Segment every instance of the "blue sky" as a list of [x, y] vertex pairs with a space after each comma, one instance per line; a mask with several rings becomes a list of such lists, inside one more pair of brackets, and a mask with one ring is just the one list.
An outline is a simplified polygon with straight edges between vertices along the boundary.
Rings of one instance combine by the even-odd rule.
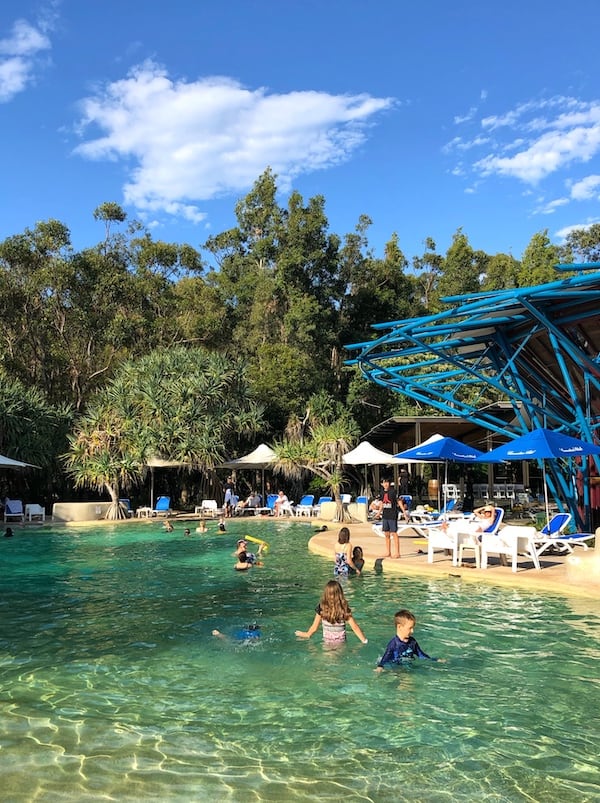
[[432, 237], [443, 254], [460, 226], [474, 248], [520, 256], [534, 234], [547, 228], [552, 242], [560, 243], [570, 229], [600, 221], [600, 89], [597, 38], [600, 8], [596, 0], [554, 4], [539, 0], [421, 0], [415, 4], [397, 0], [198, 0], [54, 1], [4, 0], [0, 8], [1, 239], [54, 217], [69, 226], [76, 249], [100, 242], [104, 229], [93, 220], [93, 210], [104, 201], [116, 201], [149, 228], [155, 238], [199, 246], [210, 236], [235, 225], [234, 206], [268, 165], [277, 175], [283, 205], [291, 187], [307, 198], [323, 194], [331, 230], [341, 235], [353, 231], [361, 213], [373, 219], [368, 238], [377, 256], [394, 231], [407, 258], [423, 252], [425, 238]]

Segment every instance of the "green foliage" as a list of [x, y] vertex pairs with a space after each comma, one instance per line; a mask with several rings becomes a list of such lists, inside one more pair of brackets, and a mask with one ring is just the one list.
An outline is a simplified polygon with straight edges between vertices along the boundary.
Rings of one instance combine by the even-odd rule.
[[[344, 365], [346, 344], [372, 340], [374, 323], [410, 318], [442, 308], [440, 297], [536, 284], [558, 278], [553, 265], [559, 261], [600, 259], [600, 224], [571, 232], [564, 248], [551, 245], [546, 231], [533, 236], [521, 262], [511, 256], [475, 251], [460, 228], [445, 256], [438, 253], [434, 239], [426, 238], [423, 253], [408, 261], [394, 232], [377, 258], [367, 241], [371, 218], [361, 214], [353, 231], [341, 236], [330, 231], [322, 195], [307, 199], [292, 190], [285, 205], [278, 204], [277, 177], [268, 168], [235, 207], [236, 226], [208, 238], [203, 255], [190, 245], [155, 241], [139, 222], [131, 220], [116, 202], [102, 202], [92, 214], [105, 230], [97, 246], [74, 252], [68, 227], [52, 218], [0, 243], [0, 370], [5, 377], [4, 411], [0, 406], [0, 435], [7, 451], [28, 461], [46, 465], [62, 451], [71, 408], [80, 415], [71, 441], [72, 475], [75, 481], [113, 490], [141, 481], [139, 465], [152, 450], [179, 456], [188, 465], [210, 467], [233, 448], [250, 445], [259, 420], [262, 438], [277, 436], [300, 467], [298, 445], [303, 439], [314, 446], [310, 473], [334, 487], [343, 480], [338, 465], [328, 457], [327, 479], [316, 470], [327, 441], [348, 443], [389, 415], [418, 415], [429, 411], [405, 397], [363, 379], [357, 370]], [[11, 406], [24, 387], [23, 408]]]
[[468, 239], [460, 228], [454, 235], [452, 243], [446, 255], [442, 272], [439, 280], [437, 289], [439, 297], [461, 295], [478, 291], [480, 287], [479, 279], [480, 271], [480, 263], [477, 255], [470, 245]]
[[486, 291], [501, 290], [514, 288], [518, 286], [518, 279], [520, 271], [520, 263], [510, 255], [504, 254], [497, 254], [488, 258], [484, 272], [485, 274], [482, 285], [482, 289]]
[[262, 425], [262, 412], [249, 393], [243, 364], [232, 356], [210, 353], [201, 349], [180, 348], [158, 350], [139, 360], [125, 363], [105, 388], [98, 392], [77, 422], [74, 434], [69, 438], [70, 450], [64, 457], [67, 471], [77, 485], [107, 491], [116, 503], [120, 489], [128, 489], [141, 482], [149, 458], [156, 457], [185, 464], [190, 469], [210, 470], [220, 463], [243, 435], [258, 432]]
[[542, 232], [535, 234], [524, 252], [518, 277], [519, 287], [532, 286], [557, 280], [555, 266], [560, 260], [560, 250], [550, 242], [547, 229]]
[[64, 448], [67, 433], [72, 421], [71, 411], [65, 407], [58, 407], [49, 403], [37, 388], [25, 385], [18, 380], [8, 376], [4, 371], [0, 370], [0, 452], [15, 459], [36, 464], [47, 469], [51, 467], [57, 453]]
[[584, 229], [577, 229], [573, 230], [567, 235], [565, 247], [561, 253], [561, 261], [568, 262], [574, 261], [587, 262], [596, 262], [600, 261], [600, 224], [596, 223]]
[[288, 424], [285, 437], [277, 441], [273, 448], [277, 455], [275, 470], [292, 479], [300, 479], [306, 474], [314, 475], [319, 480], [320, 485], [332, 493], [338, 506], [338, 518], [342, 520], [341, 488], [344, 481], [343, 455], [349, 451], [358, 439], [360, 432], [356, 423], [348, 413], [331, 397], [322, 392], [309, 399], [307, 412], [303, 420], [295, 416]]

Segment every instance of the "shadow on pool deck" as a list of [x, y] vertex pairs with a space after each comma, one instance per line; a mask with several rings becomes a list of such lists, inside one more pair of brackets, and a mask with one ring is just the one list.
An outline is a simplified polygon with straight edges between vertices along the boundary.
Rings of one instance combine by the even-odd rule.
[[[541, 571], [536, 570], [530, 560], [520, 556], [517, 573], [513, 572], [510, 565], [502, 567], [496, 555], [492, 557], [487, 569], [475, 569], [471, 552], [461, 568], [452, 566], [451, 557], [445, 555], [443, 551], [436, 551], [433, 564], [427, 563], [427, 547], [417, 533], [409, 530], [400, 535], [400, 546], [401, 558], [377, 560], [385, 553], [385, 539], [373, 532], [371, 524], [343, 523], [351, 530], [351, 543], [362, 547], [365, 559], [365, 572], [380, 571], [391, 574], [444, 578], [458, 576], [465, 581], [488, 582], [493, 584], [598, 599], [600, 595], [600, 582], [596, 575], [586, 576], [573, 570], [568, 561], [569, 556], [545, 554], [540, 557]], [[313, 526], [327, 525], [327, 531], [314, 533], [309, 542], [309, 551], [332, 559], [340, 525], [336, 523], [316, 521]], [[595, 555], [595, 550], [584, 551], [581, 547], [575, 547], [575, 557], [582, 559]]]

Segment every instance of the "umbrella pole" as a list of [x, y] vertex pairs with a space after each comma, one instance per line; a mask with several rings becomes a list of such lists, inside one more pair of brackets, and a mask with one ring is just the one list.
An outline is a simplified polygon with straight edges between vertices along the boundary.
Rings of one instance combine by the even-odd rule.
[[446, 460], [444, 465], [445, 469], [444, 475], [445, 475], [443, 490], [443, 508], [446, 512], [447, 499], [448, 481], [448, 460]]
[[542, 472], [544, 488], [545, 509], [546, 519], [546, 525], [548, 525], [550, 520], [549, 505], [547, 484], [546, 477], [546, 471], [545, 460], [542, 460]]

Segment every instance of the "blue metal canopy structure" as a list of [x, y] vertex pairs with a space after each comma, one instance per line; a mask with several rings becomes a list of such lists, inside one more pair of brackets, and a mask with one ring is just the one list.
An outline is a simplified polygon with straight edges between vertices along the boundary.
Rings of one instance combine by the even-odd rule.
[[[600, 263], [559, 265], [558, 271], [569, 271], [569, 276], [544, 285], [443, 298], [449, 308], [433, 315], [372, 325], [379, 335], [375, 340], [345, 346], [358, 354], [346, 364], [358, 366], [366, 378], [449, 415], [464, 417], [510, 440], [534, 428], [545, 427], [592, 442], [600, 425]], [[581, 509], [573, 476], [574, 470], [556, 462], [547, 481], [559, 505], [568, 507], [579, 524], [589, 524], [590, 499], [586, 464], [580, 466], [583, 478]], [[494, 415], [490, 402], [502, 397], [508, 400], [514, 409], [515, 419], [510, 424]]]

